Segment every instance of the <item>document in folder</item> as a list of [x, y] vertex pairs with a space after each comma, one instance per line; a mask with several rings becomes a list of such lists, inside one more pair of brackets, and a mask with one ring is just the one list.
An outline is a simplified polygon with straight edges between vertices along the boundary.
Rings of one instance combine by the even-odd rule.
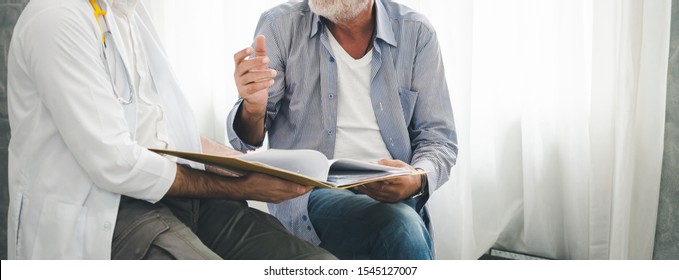
[[329, 160], [320, 152], [313, 150], [286, 150], [274, 149], [233, 156], [224, 156], [200, 153], [185, 152], [172, 150], [149, 149], [157, 153], [169, 155], [227, 170], [239, 174], [246, 174], [250, 172], [263, 173], [307, 186], [347, 189], [368, 183], [390, 179], [403, 176], [422, 174], [422, 171], [405, 169], [381, 165], [362, 161], [347, 159], [337, 159]]

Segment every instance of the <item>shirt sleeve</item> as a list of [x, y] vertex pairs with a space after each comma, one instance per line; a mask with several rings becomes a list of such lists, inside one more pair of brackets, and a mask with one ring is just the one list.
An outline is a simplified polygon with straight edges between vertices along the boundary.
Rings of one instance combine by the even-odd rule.
[[168, 190], [174, 180], [177, 168], [175, 163], [140, 146], [131, 139], [122, 104], [118, 102], [114, 95], [110, 78], [106, 71], [102, 53], [101, 35], [94, 22], [92, 14], [60, 7], [45, 11], [34, 18], [21, 42], [28, 62], [27, 68], [34, 80], [43, 105], [47, 108], [58, 131], [57, 137], [61, 137], [76, 160], [97, 186], [108, 191], [152, 202], [160, 200]]
[[447, 85], [441, 53], [436, 34], [431, 28], [423, 24], [417, 39], [417, 47], [412, 80], [413, 78], [412, 88], [418, 92], [418, 96], [409, 130], [413, 152], [411, 163], [414, 167], [424, 169], [427, 173], [429, 192], [432, 193], [449, 179], [451, 169], [455, 163], [458, 149], [456, 132], [452, 108]]

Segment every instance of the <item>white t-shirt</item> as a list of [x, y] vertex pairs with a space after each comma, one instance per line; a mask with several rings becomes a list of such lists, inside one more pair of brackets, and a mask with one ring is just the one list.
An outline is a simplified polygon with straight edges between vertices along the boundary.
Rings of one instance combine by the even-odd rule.
[[392, 159], [382, 137], [373, 109], [370, 94], [370, 86], [372, 51], [368, 52], [365, 56], [357, 60], [350, 56], [342, 47], [326, 27], [327, 33], [337, 66], [337, 122], [334, 158], [347, 158], [370, 161], [377, 161], [381, 159]]

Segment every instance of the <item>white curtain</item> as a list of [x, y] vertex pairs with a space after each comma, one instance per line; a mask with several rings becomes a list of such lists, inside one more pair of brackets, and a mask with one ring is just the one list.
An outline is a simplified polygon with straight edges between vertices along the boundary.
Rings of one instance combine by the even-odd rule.
[[[439, 34], [458, 131], [460, 154], [450, 182], [436, 193], [431, 202], [433, 219], [435, 223], [437, 252], [440, 259], [475, 259], [492, 247], [551, 258], [568, 259], [650, 259], [652, 255], [662, 157], [671, 0], [400, 0], [405, 4], [427, 15]], [[225, 140], [224, 119], [237, 97], [233, 78], [233, 53], [249, 45], [260, 13], [283, 1], [277, 0], [243, 2], [210, 0], [191, 1], [145, 0], [158, 26], [178, 75], [188, 93], [204, 134], [221, 141]]]

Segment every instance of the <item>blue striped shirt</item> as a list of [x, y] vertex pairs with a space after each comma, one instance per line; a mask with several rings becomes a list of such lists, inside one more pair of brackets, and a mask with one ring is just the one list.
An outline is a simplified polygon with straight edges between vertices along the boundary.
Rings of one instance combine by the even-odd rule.
[[[382, 137], [392, 157], [427, 171], [430, 195], [447, 180], [457, 155], [457, 138], [440, 49], [434, 29], [424, 16], [402, 5], [386, 0], [376, 0], [376, 28], [371, 65], [371, 101]], [[311, 12], [306, 1], [282, 4], [262, 13], [255, 33], [267, 36], [267, 54], [270, 58], [270, 67], [278, 72], [274, 85], [270, 88], [265, 125], [268, 134], [270, 147], [280, 149], [314, 149], [324, 153], [329, 159], [333, 157], [337, 119], [337, 68], [326, 30], [318, 15]], [[308, 194], [279, 204], [269, 204], [269, 210], [295, 235], [316, 244], [321, 243], [308, 218]], [[230, 144], [235, 148], [242, 151], [258, 148], [242, 141], [235, 132], [233, 122], [243, 99], [239, 99], [226, 120]]]

